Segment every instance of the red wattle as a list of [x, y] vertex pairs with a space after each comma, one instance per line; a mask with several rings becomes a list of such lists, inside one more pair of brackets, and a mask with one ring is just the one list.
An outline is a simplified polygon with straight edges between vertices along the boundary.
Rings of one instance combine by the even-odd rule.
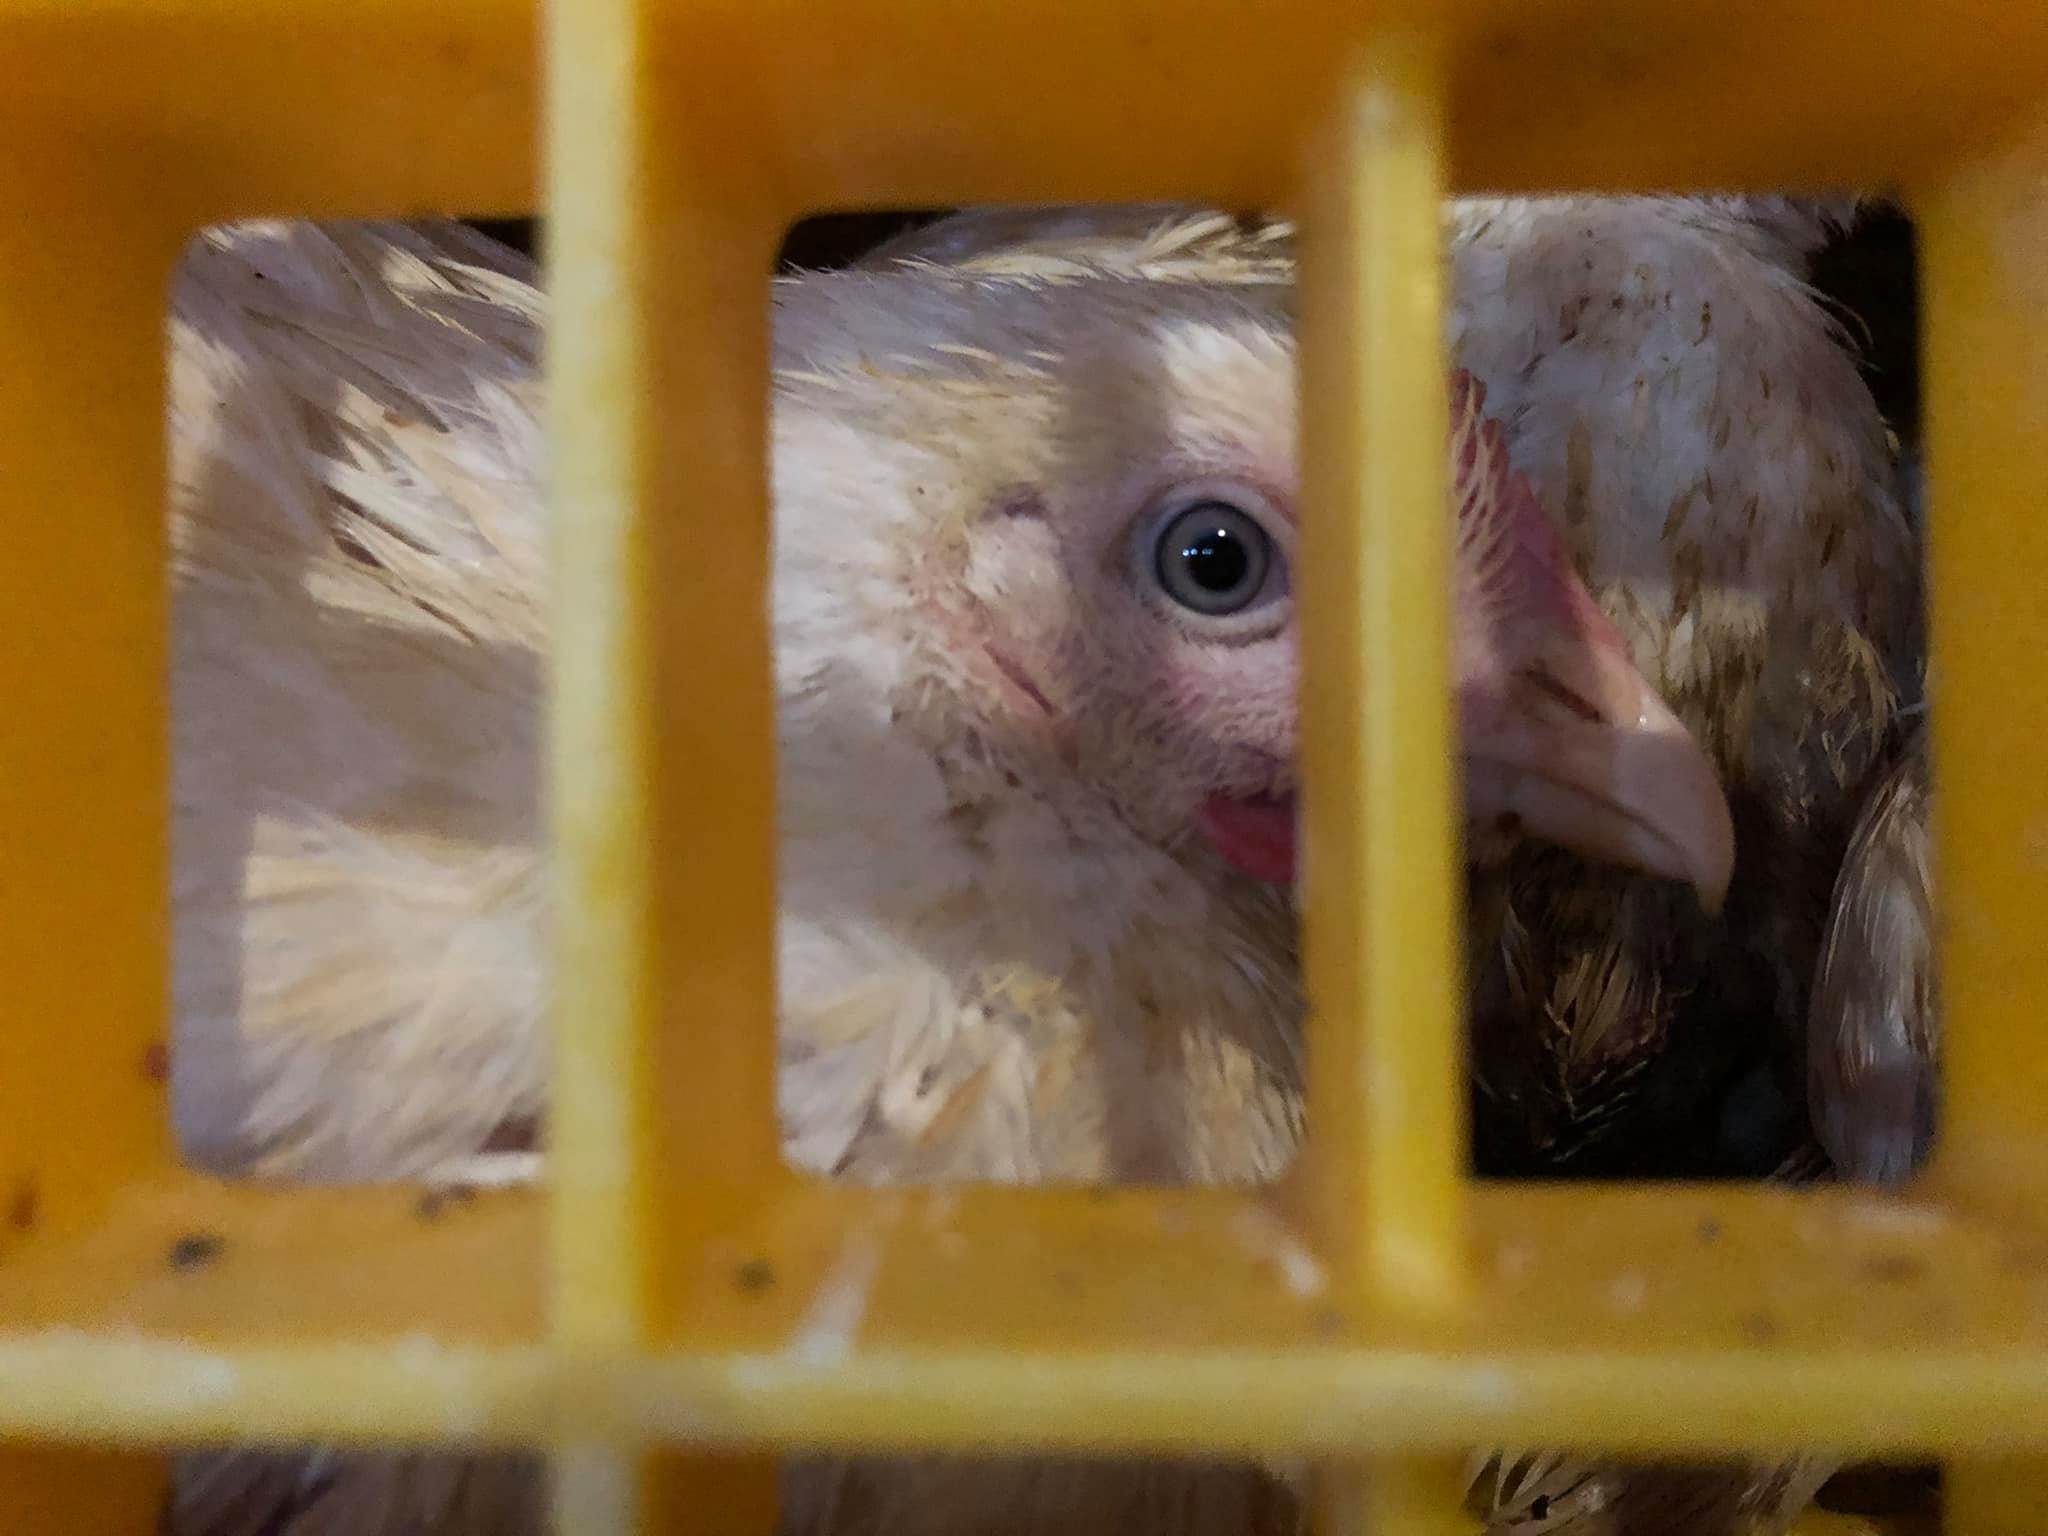
[[1293, 884], [1296, 866], [1296, 811], [1293, 797], [1235, 797], [1212, 794], [1197, 813], [1197, 823], [1219, 853], [1238, 870], [1252, 878], [1274, 884]]

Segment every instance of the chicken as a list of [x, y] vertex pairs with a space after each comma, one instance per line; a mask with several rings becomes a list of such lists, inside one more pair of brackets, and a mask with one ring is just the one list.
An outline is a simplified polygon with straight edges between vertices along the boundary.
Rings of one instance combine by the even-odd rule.
[[[1534, 846], [1473, 877], [1470, 909], [1477, 1151], [1481, 1172], [1530, 1174], [1820, 1174], [1802, 1094], [1810, 1043], [1818, 1136], [1846, 1177], [1880, 1176], [1924, 1141], [1933, 1049], [1924, 1011], [1926, 880], [1913, 761], [1883, 780], [1899, 721], [1917, 709], [1920, 637], [1918, 533], [1896, 489], [1881, 415], [1801, 267], [1850, 205], [1774, 199], [1467, 199], [1447, 207], [1450, 357], [1486, 382], [1514, 457], [1569, 540], [1579, 569], [1628, 638], [1635, 661], [1712, 751], [1737, 808], [1739, 856], [1726, 910], [1715, 915], [1669, 883]], [[1819, 1457], [1739, 1465], [1644, 1467], [1495, 1452], [1475, 1457], [1475, 1504], [1491, 1523], [1576, 1532], [1779, 1530], [1801, 1512], [1833, 1468]], [[868, 259], [1024, 275], [1085, 266], [1284, 272], [1292, 261], [1292, 228], [1278, 221], [1157, 204], [1127, 209], [1006, 208], [961, 214], [890, 241]], [[1853, 821], [1877, 790], [1836, 894]], [[1894, 959], [1868, 953], [1897, 939]]]
[[[1575, 557], [1650, 676], [1714, 753], [1736, 809], [1740, 858], [1726, 913], [1711, 917], [1676, 889], [1539, 854], [1480, 886], [1475, 904], [1499, 942], [1475, 977], [1475, 1055], [1487, 1071], [1494, 1157], [1512, 1171], [1531, 1147], [1546, 1166], [1613, 1175], [1766, 1175], [1805, 1143], [1803, 1047], [1808, 987], [1848, 827], [1914, 685], [1920, 641], [1919, 546], [1896, 497], [1882, 421], [1849, 352], [1791, 263], [1818, 228], [1773, 202], [1755, 223], [1725, 206], [1627, 200], [1588, 220], [1565, 204], [1526, 213], [1482, 205], [1460, 217], [1458, 358], [1488, 380], [1505, 373], [1524, 381], [1512, 450], [1573, 535]], [[1525, 281], [1559, 301], [1528, 337], [1487, 319], [1512, 305]], [[1565, 275], [1593, 263], [1589, 282]]]
[[[1857, 1164], [1824, 1169], [1811, 1141], [1838, 1158], [1848, 1135], [1829, 1133], [1827, 1095], [1805, 1102], [1809, 1025], [1838, 873], [1858, 815], [1889, 762], [1903, 714], [1917, 708], [1922, 641], [1917, 530], [1905, 512], [1875, 401], [1801, 274], [1802, 260], [1838, 213], [1772, 201], [1760, 204], [1633, 202], [1587, 222], [1567, 203], [1524, 216], [1493, 203], [1466, 208], [1455, 221], [1459, 299], [1454, 355], [1486, 378], [1505, 368], [1527, 381], [1528, 431], [1509, 440], [1572, 537], [1582, 572], [1629, 636], [1633, 654], [1715, 754], [1736, 809], [1740, 855], [1725, 913], [1713, 918], [1671, 890], [1548, 854], [1520, 855], [1506, 874], [1475, 879], [1475, 920], [1495, 959], [1475, 966], [1475, 1045], [1483, 1096], [1511, 1114], [1479, 1115], [1482, 1157], [1503, 1171], [1573, 1170], [1606, 1176], [1864, 1174]], [[1489, 1511], [1496, 1522], [1540, 1512], [1549, 1531], [1782, 1531], [1837, 1469], [1832, 1458], [1806, 1456], [1715, 1466], [1554, 1465]], [[1516, 267], [1557, 284], [1575, 261], [1591, 278], [1549, 319], [1539, 298], [1534, 343], [1496, 322], [1517, 307]], [[1839, 1106], [1838, 1125], [1868, 1125], [1871, 1105]]]
[[[800, 1166], [862, 1178], [1248, 1180], [1277, 1172], [1299, 1140], [1301, 1090], [1292, 911], [1294, 371], [1287, 282], [1262, 273], [1163, 283], [1102, 271], [1018, 280], [924, 269], [809, 277], [776, 285], [774, 406], [785, 1147]], [[221, 1171], [337, 1180], [441, 1174], [544, 1110], [545, 865], [536, 816], [537, 660], [547, 637], [534, 356], [544, 308], [523, 266], [452, 229], [255, 226], [212, 233], [179, 279], [174, 310], [174, 1102], [190, 1156]], [[1728, 810], [1709, 760], [1633, 666], [1483, 412], [1484, 390], [1457, 381], [1455, 659], [1471, 847], [1495, 859], [1539, 837], [1722, 897], [1733, 855]], [[506, 1519], [525, 1465], [227, 1455], [186, 1468], [178, 1529], [424, 1529]], [[838, 1508], [853, 1484], [842, 1466], [799, 1485]], [[1128, 1510], [1138, 1480], [1088, 1507]], [[1014, 1492], [985, 1505], [1023, 1518]]]
[[[1637, 665], [1713, 753], [1736, 810], [1739, 857], [1726, 913], [1705, 912], [1682, 887], [1533, 845], [1473, 880], [1471, 936], [1477, 1151], [1483, 1173], [1616, 1176], [1772, 1174], [1802, 1150], [1806, 995], [1848, 829], [1915, 683], [1920, 637], [1919, 545], [1896, 492], [1882, 419], [1837, 329], [1801, 274], [1804, 260], [1852, 210], [1849, 201], [1643, 198], [1460, 199], [1447, 207], [1450, 358], [1484, 382], [1513, 456], [1568, 539], [1582, 575], [1624, 632]], [[1126, 271], [1289, 272], [1294, 231], [1284, 222], [1163, 204], [1110, 209], [1008, 208], [963, 212], [885, 243], [868, 264], [924, 263], [1018, 276], [1107, 263]]]

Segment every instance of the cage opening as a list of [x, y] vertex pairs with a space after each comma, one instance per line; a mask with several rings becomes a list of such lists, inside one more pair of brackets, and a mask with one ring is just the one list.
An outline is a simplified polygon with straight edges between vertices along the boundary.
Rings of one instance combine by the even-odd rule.
[[[1648, 1070], [1624, 1066], [1620, 1073], [1638, 1119], [1666, 1136], [1679, 1123], [1699, 1132], [1694, 1151], [1681, 1158], [1643, 1157], [1640, 1148], [1607, 1140], [1599, 1114], [1585, 1114], [1586, 1086], [1558, 1074], [1575, 1064], [1570, 1048], [1541, 1063], [1534, 1078], [1504, 1093], [1481, 1072], [1474, 1094], [1475, 1171], [1488, 1177], [1770, 1177], [1800, 1155], [1803, 1071], [1783, 1044], [1755, 1030], [1731, 1042], [1728, 1030], [1696, 1025]], [[416, 413], [434, 444], [445, 442], [451, 423], [432, 419], [442, 406], [387, 398], [390, 385], [352, 365], [344, 349], [301, 336], [295, 353], [281, 352], [277, 336], [291, 334], [290, 306], [304, 303], [307, 291], [287, 291], [282, 309], [259, 292], [267, 277], [257, 259], [243, 273], [244, 323], [273, 349], [267, 367], [294, 369], [298, 397], [280, 406], [276, 429], [295, 435], [296, 449], [328, 467], [333, 565], [312, 580], [340, 585], [320, 600], [338, 614], [348, 608], [344, 567], [376, 568], [409, 585], [409, 647], [430, 633], [454, 655], [491, 658], [499, 645], [532, 645], [534, 635], [493, 635], [492, 626], [503, 621], [475, 591], [435, 590], [417, 573], [452, 551], [434, 550], [405, 504], [435, 494], [415, 464], [393, 469], [365, 457], [364, 440], [408, 431]], [[981, 225], [958, 219], [963, 210], [926, 209], [812, 217], [794, 224], [777, 262], [784, 275], [838, 272], [851, 265], [870, 267], [878, 278], [901, 269], [893, 258], [912, 254], [929, 263], [973, 265], [988, 273], [1027, 270], [1031, 260], [1125, 263], [1128, 275], [1150, 260], [1155, 277], [1180, 260], [1179, 276], [1215, 283], [1221, 265], [1239, 264], [1228, 281], [1244, 285], [1239, 297], [1291, 280], [1291, 247], [1247, 214], [1176, 213], [1150, 206], [1086, 211], [1083, 221], [1047, 212], [1034, 224], [1008, 214]], [[1866, 210], [1809, 251], [1809, 274], [1885, 423], [1897, 461], [1910, 466], [1917, 457], [1918, 421], [1911, 230], [1903, 215], [1881, 208]], [[532, 766], [509, 766], [535, 750], [530, 726], [502, 723], [448, 749], [465, 771], [433, 770], [440, 783], [408, 793], [414, 828], [397, 833], [393, 846], [412, 853], [415, 843], [443, 883], [453, 878], [439, 859], [458, 846], [489, 863], [494, 836], [502, 841], [509, 825], [476, 825], [480, 812], [461, 803], [477, 782], [496, 773], [513, 783], [511, 821], [530, 815], [536, 792]], [[427, 344], [431, 365], [457, 374], [477, 358], [495, 356], [514, 387], [525, 387], [537, 359], [538, 317], [522, 314], [514, 333], [492, 330], [503, 314], [493, 291], [439, 292], [422, 310], [417, 337]], [[357, 671], [348, 707], [365, 725], [360, 738], [391, 742], [393, 725], [361, 714], [378, 708], [369, 691], [391, 679], [392, 660], [375, 654], [370, 628], [356, 639], [323, 639], [331, 653], [323, 665]], [[1306, 1046], [1297, 1017], [1287, 1020], [1287, 1046], [1256, 1048], [1232, 1061], [1211, 1064], [1216, 1093], [1238, 1094], [1224, 1084], [1261, 1081], [1257, 1061], [1287, 1058], [1254, 1094], [1285, 1098]], [[526, 1094], [490, 1125], [471, 1136], [475, 1151], [487, 1155], [532, 1152], [541, 1137], [538, 1092]], [[928, 1062], [887, 1087], [896, 1111], [923, 1125], [944, 1117], [944, 1096], [962, 1087]], [[492, 270], [493, 253], [532, 252], [539, 242], [537, 221], [472, 221], [478, 241], [450, 259]], [[1134, 1166], [1170, 1169], [1169, 1183], [1184, 1177], [1234, 1179], [1222, 1160], [1139, 1146], [1127, 1152]], [[1044, 498], [1031, 493], [1027, 478], [991, 490], [1012, 537], [1044, 522]], [[1264, 1178], [1291, 1159], [1300, 1121], [1293, 1110], [1273, 1114], [1280, 1128], [1261, 1130], [1255, 1159]], [[310, 785], [322, 773], [333, 775], [338, 759], [311, 742], [291, 746], [288, 733], [258, 731], [264, 750], [283, 761], [295, 750]], [[1757, 967], [1745, 984], [1732, 967], [1716, 978], [1739, 1011], [1757, 1019], [1771, 1012], [1768, 977]], [[496, 441], [514, 456], [531, 452], [538, 414], [510, 429], [498, 422]], [[400, 490], [390, 515], [366, 516], [362, 501], [379, 473]], [[205, 461], [247, 475], [249, 454], [263, 435], [251, 431], [242, 446]], [[1543, 1109], [1564, 1127], [1536, 1125], [1524, 1115], [1515, 1093], [1549, 1095]], [[1000, 683], [1044, 703], [1038, 684], [1018, 673], [1015, 657], [1000, 657], [1009, 669]], [[1484, 243], [1470, 221], [1452, 227], [1452, 260]], [[1481, 1009], [1499, 993], [1500, 977], [1489, 977], [1480, 954], [1474, 996]], [[975, 1006], [986, 1008], [1003, 995], [1015, 1001], [1018, 974], [988, 978], [992, 991]], [[1562, 476], [1541, 484], [1547, 502], [1569, 503], [1570, 445]], [[1473, 1048], [1484, 1062], [1499, 1041], [1480, 1018]], [[530, 690], [536, 679], [530, 657], [501, 675]], [[1510, 424], [1530, 410], [1526, 398], [1504, 400], [1497, 385], [1495, 397]], [[333, 402], [346, 391], [357, 417], [339, 431]], [[1569, 504], [1547, 507], [1569, 537], [1578, 537]], [[1156, 346], [1139, 361], [1158, 375], [1174, 358]], [[273, 1112], [272, 1132], [289, 1138], [294, 1104]], [[986, 1092], [992, 1062], [963, 1077], [971, 1092]], [[812, 1164], [826, 1172], [849, 1172], [843, 1151]], [[1694, 308], [1676, 283], [1663, 299], [1667, 307]], [[1695, 343], [1705, 342], [1713, 324], [1703, 301]], [[487, 484], [496, 470], [469, 465], [458, 472]], [[1603, 591], [1602, 604], [1624, 618], [1626, 599]], [[1557, 866], [1557, 854], [1532, 854], [1531, 870]], [[1140, 1077], [1158, 1064], [1141, 1056], [1129, 1065]], [[977, 1176], [1027, 1177], [1025, 1170], [1000, 1168]], [[289, 469], [270, 482], [269, 493], [293, 483]], [[414, 703], [423, 716], [433, 712], [430, 690]], [[1733, 434], [1717, 451], [1739, 453], [1743, 441]], [[217, 787], [194, 781], [204, 798], [219, 802]], [[971, 373], [955, 368], [947, 385], [956, 390]], [[1524, 1025], [1532, 1014], [1532, 998], [1517, 1000]], [[279, 784], [263, 792], [290, 801], [289, 787]], [[849, 1147], [864, 1128], [841, 1127]], [[309, 816], [320, 810], [316, 796], [300, 806]], [[478, 523], [470, 533], [487, 541], [491, 530]], [[297, 999], [308, 1007], [317, 1002], [317, 989]], [[1711, 1096], [1696, 1091], [1701, 1080], [1713, 1080]], [[1045, 370], [1044, 357], [1026, 360], [1029, 369]], [[1475, 886], [1475, 911], [1489, 897]], [[319, 978], [299, 977], [299, 988], [313, 987]], [[173, 1092], [190, 1092], [189, 1073]], [[462, 878], [483, 879], [482, 864]], [[362, 956], [366, 965], [375, 958], [373, 942]], [[1581, 1147], [1570, 1138], [1591, 1127]], [[186, 1064], [173, 1060], [174, 1080]], [[299, 876], [273, 873], [288, 884]], [[490, 1068], [470, 1063], [486, 1079]], [[1120, 707], [1137, 710], [1142, 697]], [[1024, 419], [1009, 412], [1008, 427]], [[292, 900], [316, 901], [301, 891]]]

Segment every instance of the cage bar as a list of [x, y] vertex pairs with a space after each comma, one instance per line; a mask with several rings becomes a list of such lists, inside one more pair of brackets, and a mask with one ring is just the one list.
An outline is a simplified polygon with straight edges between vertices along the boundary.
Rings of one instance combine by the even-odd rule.
[[2048, 1465], [2036, 1458], [2012, 1458], [2000, 1460], [1974, 1459], [1952, 1463], [1946, 1471], [1943, 1488], [1944, 1536], [2026, 1536], [2040, 1529], [2042, 1511], [2048, 1498]]
[[[94, 1227], [130, 1184], [156, 1176], [171, 1163], [158, 1086], [148, 1069], [162, 1040], [165, 733], [160, 678], [134, 659], [162, 654], [165, 605], [162, 596], [160, 278], [176, 243], [131, 210], [78, 195], [92, 185], [91, 147], [17, 144], [0, 162], [0, 327], [12, 338], [0, 367], [0, 461], [6, 464], [0, 511], [10, 555], [0, 563], [0, 600], [13, 628], [0, 662], [0, 972], [6, 979], [7, 1067], [0, 1071], [0, 1271]], [[14, 1520], [117, 1531], [150, 1511], [163, 1486], [156, 1458], [0, 1443], [0, 1499]], [[85, 438], [100, 439], [89, 460], [75, 452]], [[96, 304], [80, 305], [80, 286], [98, 290]]]
[[1305, 535], [1319, 554], [1303, 564], [1304, 838], [1305, 955], [1312, 1015], [1308, 1046], [1312, 1167], [1321, 1182], [1318, 1229], [1339, 1270], [1374, 1302], [1409, 1310], [1445, 1310], [1462, 1291], [1466, 1146], [1461, 963], [1452, 916], [1458, 904], [1449, 672], [1448, 416], [1442, 354], [1442, 108], [1440, 62], [1430, 43], [1397, 36], [1377, 41], [1337, 99], [1304, 226], [1303, 287]]
[[[1809, 1445], [1954, 1454], [1957, 1530], [2018, 1530], [2035, 1490], [2048, 1444], [2048, 1066], [2033, 1020], [2048, 987], [2048, 739], [2028, 643], [2048, 616], [2032, 466], [2047, 443], [2048, 8], [1873, 3], [1848, 27], [1833, 0], [1742, 7], [1300, 0], [1277, 15], [1218, 0], [952, 9], [909, 0], [560, 1], [548, 20], [559, 624], [553, 754], [565, 943], [549, 1191], [486, 1200], [459, 1225], [417, 1222], [413, 1191], [224, 1190], [172, 1170], [152, 1062], [163, 1020], [161, 334], [164, 274], [192, 227], [250, 213], [363, 216], [532, 206], [537, 37], [524, 0], [0, 1], [9, 100], [0, 105], [1, 598], [15, 638], [0, 659], [0, 956], [12, 1062], [0, 1085], [0, 1506], [39, 1529], [146, 1530], [163, 1448], [290, 1433], [351, 1443], [524, 1444], [561, 1452], [557, 1510], [591, 1536], [769, 1510], [764, 1450], [1046, 1448], [1324, 1456], [1332, 1530], [1439, 1522], [1445, 1453], [1496, 1437], [1680, 1454]], [[765, 266], [778, 221], [818, 205], [1186, 195], [1248, 205], [1294, 193], [1308, 152], [1309, 473], [1364, 606], [1323, 599], [1310, 619], [1312, 858], [1320, 1204], [1303, 1228], [1283, 1199], [981, 1191], [885, 1197], [798, 1185], [776, 1171], [773, 1101], [771, 705], [765, 600]], [[1432, 201], [1444, 187], [1783, 187], [1905, 186], [1923, 220], [1949, 1094], [1936, 1172], [1911, 1193], [1462, 1188], [1441, 678], [1440, 526], [1399, 508], [1441, 499], [1443, 429]], [[873, 1260], [869, 1307], [841, 1353], [801, 1353], [804, 1304], [860, 1244]], [[1346, 700], [1406, 733], [1384, 761], [1338, 730]], [[167, 1279], [166, 1251], [197, 1224], [236, 1257]], [[734, 1257], [763, 1255], [787, 1278], [773, 1301], [734, 1288]], [[1408, 914], [1384, 906], [1395, 851]]]
[[2040, 178], [2048, 156], [2048, 115], [2035, 115], [1993, 148], [1918, 191], [1922, 249], [1933, 677], [1934, 811], [1941, 916], [1944, 1089], [1936, 1172], [1944, 1187], [1974, 1205], [2038, 1225], [2048, 1197], [2048, 1060], [2040, 1026], [2048, 979], [2048, 735], [2042, 728], [2048, 681], [2031, 641], [2048, 623], [2048, 523], [2029, 466], [2048, 448], [2048, 206]]
[[[647, 485], [656, 400], [651, 397], [644, 316], [649, 280], [644, 54], [639, 6], [630, 0], [552, 7], [548, 14], [550, 324], [547, 357], [553, 452], [550, 820], [554, 847], [556, 964], [549, 1142], [552, 1331], [566, 1349], [629, 1350], [646, 1338], [652, 1293], [654, 1109], [646, 1068], [659, 1013], [662, 972], [652, 911], [659, 870], [652, 800], [658, 758], [651, 523], [658, 514]], [[603, 1487], [613, 1467], [601, 1460], [564, 1478], [564, 1488]]]
[[1318, 1475], [1316, 1536], [1472, 1536], [1475, 1523], [1462, 1513], [1463, 1480], [1458, 1463], [1438, 1460], [1415, 1459], [1334, 1463]]

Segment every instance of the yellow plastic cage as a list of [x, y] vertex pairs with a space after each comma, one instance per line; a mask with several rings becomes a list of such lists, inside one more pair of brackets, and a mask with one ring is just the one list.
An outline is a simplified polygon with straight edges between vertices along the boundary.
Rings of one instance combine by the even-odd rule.
[[[1948, 1456], [1951, 1528], [1974, 1536], [2041, 1525], [2048, 1446], [2048, 679], [2048, 517], [2033, 513], [2048, 445], [2048, 5], [1848, 0], [1169, 0], [559, 0], [540, 27], [527, 0], [0, 0], [0, 1008], [0, 1527], [39, 1534], [153, 1530], [167, 1448], [240, 1439], [535, 1445], [553, 1454], [560, 1530], [578, 1535], [765, 1529], [774, 1453], [798, 1447], [1299, 1453], [1324, 1466], [1323, 1532], [1445, 1530], [1456, 1455], [1493, 1440], [1676, 1454], [1803, 1447]], [[854, 1192], [785, 1173], [774, 1141], [770, 644], [765, 615], [765, 266], [787, 220], [815, 208], [1162, 196], [1294, 207], [1303, 221], [1314, 564], [1307, 645], [1314, 1149], [1305, 1174], [1275, 1193]], [[1839, 187], [1899, 188], [1922, 228], [1948, 1050], [1943, 1141], [1933, 1171], [1898, 1199], [1837, 1190], [1484, 1187], [1465, 1180], [1442, 601], [1445, 542], [1437, 200], [1445, 189]], [[176, 1166], [162, 1093], [167, 908], [162, 336], [168, 272], [194, 227], [247, 214], [374, 215], [535, 207], [549, 212], [559, 621], [552, 762], [564, 938], [548, 1185], [424, 1222], [412, 1192], [221, 1187]], [[1309, 1287], [1252, 1230], [1291, 1232], [1327, 1278]], [[717, 731], [661, 726], [655, 679]], [[866, 1310], [821, 1333], [814, 1306], [851, 1288]], [[709, 800], [683, 863], [669, 857], [682, 805]]]

